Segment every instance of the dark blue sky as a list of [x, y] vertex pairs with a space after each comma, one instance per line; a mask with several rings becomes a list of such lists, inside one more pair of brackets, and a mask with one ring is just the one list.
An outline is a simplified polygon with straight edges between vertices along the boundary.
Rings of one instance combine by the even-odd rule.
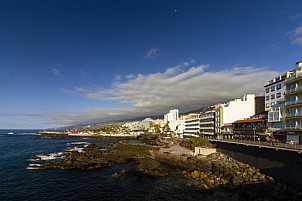
[[[184, 111], [220, 101], [225, 101], [234, 96], [240, 96], [244, 93], [261, 93], [262, 87], [271, 76], [293, 69], [296, 62], [302, 59], [302, 2], [297, 0], [279, 1], [243, 1], [239, 0], [229, 1], [179, 1], [175, 0], [155, 1], [130, 0], [126, 1], [6, 1], [2, 0], [0, 4], [0, 85], [1, 95], [0, 128], [42, 128], [79, 123], [89, 121], [100, 121], [140, 115], [162, 114], [172, 107], [177, 107]], [[234, 84], [220, 92], [220, 86], [227, 86], [218, 75], [227, 74], [229, 80], [235, 79]], [[228, 93], [236, 84], [245, 85], [250, 83], [233, 93]], [[198, 83], [196, 93], [189, 94], [190, 88], [194, 87]], [[115, 113], [113, 117], [105, 108], [114, 108]], [[176, 78], [193, 73], [183, 80]], [[187, 97], [185, 102], [178, 96]], [[173, 78], [178, 82], [169, 84]], [[95, 113], [92, 119], [88, 113]], [[207, 79], [211, 77], [211, 86]], [[211, 92], [217, 90], [220, 95]], [[260, 79], [258, 73], [264, 76]]]

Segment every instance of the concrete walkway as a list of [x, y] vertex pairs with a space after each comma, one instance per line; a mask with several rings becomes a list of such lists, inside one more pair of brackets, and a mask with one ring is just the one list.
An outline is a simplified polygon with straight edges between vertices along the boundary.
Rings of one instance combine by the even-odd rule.
[[218, 139], [207, 139], [207, 140], [216, 142], [220, 142], [236, 144], [244, 145], [249, 146], [253, 146], [261, 148], [268, 148], [278, 150], [292, 151], [295, 152], [302, 153], [302, 145], [293, 145], [282, 143], [277, 144], [279, 145], [273, 145], [269, 143], [257, 141], [255, 141], [255, 144], [253, 140], [232, 139], [216, 140]]

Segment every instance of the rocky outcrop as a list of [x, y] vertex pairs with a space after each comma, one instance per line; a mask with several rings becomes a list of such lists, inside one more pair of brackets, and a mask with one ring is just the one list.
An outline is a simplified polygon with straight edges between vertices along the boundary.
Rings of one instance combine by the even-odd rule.
[[168, 175], [171, 171], [171, 170], [164, 166], [159, 162], [155, 160], [150, 158], [145, 158], [147, 159], [142, 160], [138, 165], [135, 170], [140, 173], [153, 176], [161, 176]]

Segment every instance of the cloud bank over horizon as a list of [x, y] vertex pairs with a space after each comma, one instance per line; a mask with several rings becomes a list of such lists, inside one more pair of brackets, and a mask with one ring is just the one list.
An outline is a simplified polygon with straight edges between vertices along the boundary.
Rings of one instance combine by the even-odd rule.
[[178, 108], [182, 113], [208, 106], [220, 102], [225, 102], [239, 96], [240, 97], [248, 93], [253, 93], [257, 95], [263, 95], [265, 91], [263, 87], [268, 81], [281, 72], [271, 70], [267, 67], [242, 66], [238, 66], [216, 71], [211, 69], [209, 64], [196, 65], [194, 60], [192, 59], [174, 67], [167, 68], [165, 72], [160, 72], [144, 75], [140, 74], [134, 75], [126, 75], [117, 80], [112, 83], [110, 88], [90, 88], [76, 87], [72, 90], [62, 89], [71, 94], [76, 94], [94, 100], [111, 101], [123, 104], [129, 105], [129, 108], [90, 108], [84, 111], [70, 112], [61, 112], [38, 115], [49, 121], [65, 125], [72, 125], [84, 123], [94, 123], [107, 121], [129, 119], [137, 117], [148, 116], [162, 115], [172, 108]]

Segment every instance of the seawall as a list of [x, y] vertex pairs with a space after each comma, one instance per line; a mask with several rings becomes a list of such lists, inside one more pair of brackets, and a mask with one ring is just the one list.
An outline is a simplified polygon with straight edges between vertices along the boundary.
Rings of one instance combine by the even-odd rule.
[[211, 142], [212, 144], [216, 144], [218, 151], [228, 155], [233, 158], [237, 160], [255, 167], [260, 169], [262, 173], [269, 175], [276, 179], [276, 180], [284, 182], [292, 186], [298, 190], [302, 191], [302, 154], [295, 152], [256, 147], [237, 144], [230, 144], [222, 142]]

